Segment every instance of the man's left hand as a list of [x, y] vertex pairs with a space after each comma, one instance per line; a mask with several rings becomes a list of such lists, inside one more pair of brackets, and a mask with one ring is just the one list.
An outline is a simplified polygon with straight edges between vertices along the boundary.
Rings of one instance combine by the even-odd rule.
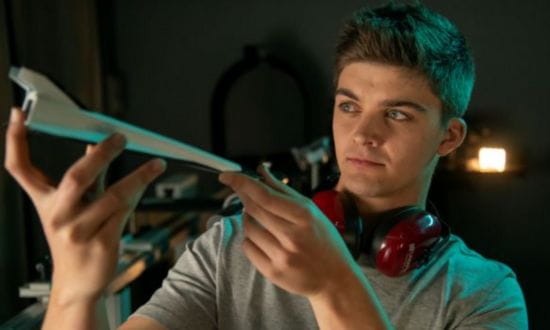
[[245, 255], [260, 273], [276, 285], [290, 292], [310, 298], [334, 290], [353, 274], [357, 274], [357, 266], [336, 228], [311, 200], [281, 182], [273, 176], [265, 165], [260, 165], [258, 171], [263, 178], [264, 182], [241, 173], [229, 172], [222, 173], [219, 178], [221, 182], [231, 187], [239, 196], [244, 206], [243, 213], [243, 222], [245, 237], [242, 247]]

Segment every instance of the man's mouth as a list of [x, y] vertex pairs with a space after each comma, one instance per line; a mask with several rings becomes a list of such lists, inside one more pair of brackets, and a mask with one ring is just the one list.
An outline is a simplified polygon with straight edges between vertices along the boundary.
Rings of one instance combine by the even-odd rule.
[[385, 166], [383, 163], [377, 162], [369, 159], [350, 156], [352, 157], [346, 157], [346, 161], [356, 166], [363, 167], [381, 167]]

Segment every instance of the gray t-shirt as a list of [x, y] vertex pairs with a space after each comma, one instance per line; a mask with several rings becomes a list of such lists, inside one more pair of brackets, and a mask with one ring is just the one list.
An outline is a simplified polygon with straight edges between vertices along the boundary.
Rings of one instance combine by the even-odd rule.
[[[170, 329], [318, 329], [316, 320], [308, 300], [279, 288], [263, 277], [242, 253], [241, 244], [243, 237], [241, 217], [224, 218], [189, 245], [154, 296], [133, 314], [153, 319]], [[365, 263], [364, 256], [358, 261], [394, 325], [398, 329], [446, 329], [469, 328], [498, 329], [527, 329], [527, 315], [523, 295], [513, 271], [501, 263], [485, 258], [468, 248], [459, 237], [452, 235], [439, 246], [428, 263], [404, 276], [396, 278], [387, 277]]]

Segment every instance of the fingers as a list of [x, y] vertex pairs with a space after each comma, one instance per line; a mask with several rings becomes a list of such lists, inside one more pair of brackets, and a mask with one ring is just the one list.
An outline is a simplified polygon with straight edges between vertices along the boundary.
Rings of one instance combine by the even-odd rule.
[[[126, 223], [129, 218], [131, 213], [133, 212], [133, 208], [125, 210], [123, 208], [115, 213], [100, 226], [97, 232], [97, 236], [102, 238], [102, 241], [113, 242], [115, 245], [119, 242]], [[143, 192], [140, 192], [138, 200], [140, 199]]]
[[249, 239], [245, 238], [242, 244], [243, 253], [256, 268], [261, 273], [265, 276], [268, 276], [271, 268], [272, 270], [272, 265], [271, 261], [267, 255], [253, 242]]
[[93, 148], [93, 150], [81, 158], [73, 165], [69, 169], [64, 175], [58, 188], [62, 199], [67, 207], [78, 205], [83, 195], [98, 178], [102, 172], [106, 171], [109, 164], [115, 158], [123, 151], [126, 142], [124, 137], [119, 134], [114, 134]]
[[19, 109], [14, 108], [11, 110], [10, 121], [6, 135], [6, 151], [4, 165], [7, 170], [23, 188], [29, 195], [31, 199], [35, 200], [45, 193], [53, 189], [50, 180], [39, 170], [33, 166], [30, 160], [26, 129], [24, 125], [25, 117], [24, 113]]
[[297, 223], [306, 215], [307, 209], [306, 199], [302, 197], [298, 198], [294, 196], [275, 190], [264, 184], [246, 175], [234, 172], [225, 172], [219, 175], [219, 180], [223, 183], [228, 185], [238, 194], [241, 199], [250, 199], [268, 211], [286, 220]]
[[258, 223], [264, 228], [268, 231], [280, 242], [284, 244], [289, 240], [287, 238], [291, 232], [295, 230], [293, 223], [278, 216], [266, 210], [260, 205], [257, 204], [246, 196], [241, 198], [247, 215], [248, 213]]
[[[108, 166], [102, 170], [97, 178], [88, 189], [89, 193], [90, 193], [94, 196], [98, 196], [105, 191], [105, 181], [108, 168]], [[97, 147], [93, 145], [87, 144], [85, 154], [87, 155], [92, 153]]]
[[127, 176], [123, 178], [109, 188], [99, 199], [89, 206], [78, 219], [73, 223], [78, 229], [78, 236], [85, 239], [95, 235], [97, 231], [104, 229], [112, 235], [119, 235], [127, 216], [136, 206], [148, 185], [164, 171], [166, 167], [165, 161], [161, 159], [154, 159], [144, 164]]
[[259, 248], [268, 256], [272, 256], [278, 252], [281, 248], [281, 245], [274, 235], [256, 222], [256, 220], [249, 214], [245, 212], [243, 215], [243, 222], [244, 232], [247, 238], [255, 244]]
[[257, 167], [257, 171], [263, 178], [265, 183], [272, 188], [278, 191], [288, 194], [292, 196], [302, 196], [297, 191], [293, 189], [289, 186], [278, 179], [271, 173], [270, 168], [266, 163], [262, 163]]

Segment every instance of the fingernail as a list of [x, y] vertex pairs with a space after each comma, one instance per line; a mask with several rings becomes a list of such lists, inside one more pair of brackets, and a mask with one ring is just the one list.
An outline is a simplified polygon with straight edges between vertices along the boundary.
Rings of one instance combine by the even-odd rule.
[[226, 173], [222, 173], [218, 176], [218, 180], [222, 183], [228, 185], [230, 185], [231, 181], [231, 175]]
[[162, 172], [166, 169], [167, 165], [166, 161], [162, 159], [158, 158], [160, 159], [155, 159], [152, 165], [152, 170], [155, 172]]
[[21, 111], [20, 111], [16, 108], [12, 107], [11, 109], [10, 118], [10, 122], [15, 122], [13, 123], [20, 122], [21, 116]]

